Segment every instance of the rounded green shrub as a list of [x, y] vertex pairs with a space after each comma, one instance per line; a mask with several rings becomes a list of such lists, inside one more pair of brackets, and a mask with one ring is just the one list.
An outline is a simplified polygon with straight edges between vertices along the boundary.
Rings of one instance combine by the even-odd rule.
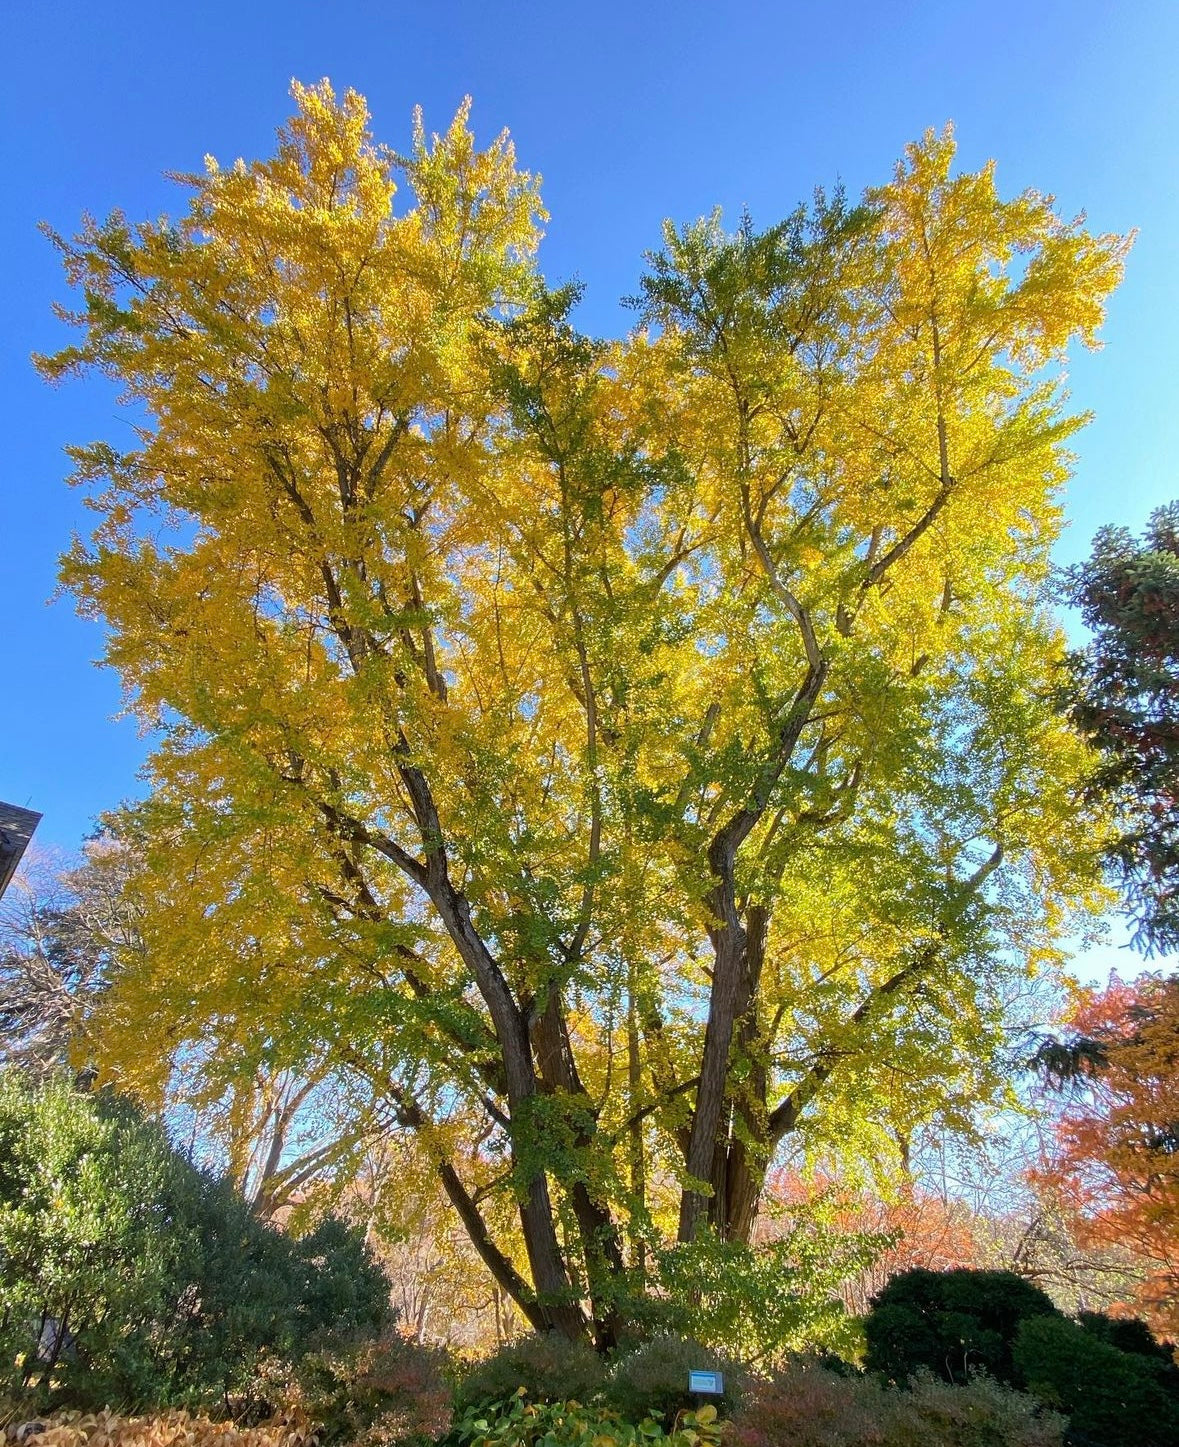
[[967, 1383], [972, 1373], [983, 1370], [1000, 1381], [1017, 1386], [1012, 1360], [1012, 1347], [1021, 1322], [1032, 1317], [1062, 1317], [1049, 1296], [1014, 1273], [962, 1269], [940, 1272], [916, 1269], [894, 1276], [874, 1299], [863, 1323], [867, 1343], [866, 1368], [900, 1384], [923, 1368], [950, 1382]]
[[1020, 1327], [1014, 1346], [1015, 1365], [1033, 1395], [1070, 1417], [1070, 1437], [1084, 1447], [1174, 1447], [1179, 1441], [1179, 1397], [1165, 1386], [1153, 1360], [1140, 1354], [1121, 1351], [1074, 1322], [1061, 1318], [1027, 1319]]
[[700, 1401], [688, 1391], [689, 1373], [694, 1370], [719, 1371], [723, 1374], [725, 1391], [720, 1398], [708, 1398], [722, 1414], [730, 1412], [741, 1398], [748, 1384], [748, 1376], [741, 1364], [688, 1338], [666, 1334], [655, 1337], [615, 1359], [605, 1390], [606, 1400], [627, 1419], [636, 1420], [649, 1415], [670, 1425], [679, 1413], [694, 1409]]
[[1175, 1365], [1174, 1346], [1158, 1341], [1145, 1321], [1131, 1317], [1112, 1317], [1101, 1312], [1080, 1311], [1077, 1315], [1078, 1324], [1089, 1334], [1120, 1351], [1143, 1357], [1159, 1364], [1161, 1378], [1174, 1383], [1179, 1390], [1179, 1368]]
[[601, 1357], [587, 1344], [570, 1341], [556, 1333], [533, 1333], [507, 1345], [477, 1363], [463, 1376], [455, 1391], [455, 1406], [460, 1413], [468, 1407], [509, 1400], [522, 1389], [531, 1402], [588, 1401], [601, 1390], [605, 1379], [605, 1366]]

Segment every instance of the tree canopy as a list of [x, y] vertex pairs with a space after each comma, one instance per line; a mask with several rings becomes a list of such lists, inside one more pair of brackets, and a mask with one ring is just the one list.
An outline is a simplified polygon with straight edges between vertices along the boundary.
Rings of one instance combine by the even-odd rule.
[[991, 168], [955, 175], [951, 133], [928, 133], [861, 202], [822, 193], [774, 226], [668, 225], [638, 289], [638, 329], [620, 341], [577, 331], [575, 289], [546, 288], [534, 261], [544, 211], [506, 136], [479, 150], [464, 110], [401, 157], [373, 143], [361, 98], [302, 86], [273, 158], [192, 176], [187, 212], [134, 226], [118, 213], [57, 242], [79, 299], [76, 343], [40, 363], [50, 379], [96, 368], [117, 380], [139, 423], [132, 447], [102, 441], [73, 451], [100, 523], [64, 560], [63, 580], [107, 627], [107, 656], [155, 737], [150, 796], [115, 822], [134, 853], [143, 945], [103, 1000], [107, 1063], [148, 1092], [206, 1031], [287, 1069], [328, 1054], [401, 1127], [415, 1133], [486, 1264], [534, 1323], [609, 1343], [654, 1241], [750, 1237], [766, 1168], [783, 1142], [870, 1156], [930, 1117], [962, 1125], [976, 1101], [1001, 1091], [1004, 991], [1047, 961], [1093, 892], [1093, 818], [1075, 802], [1085, 751], [1052, 708], [1051, 685], [1063, 648], [1041, 596], [1076, 419], [1062, 410], [1061, 365], [1070, 342], [1092, 346], [1126, 243], [1062, 220], [1038, 193], [1002, 200]]
[[1089, 787], [1116, 802], [1123, 824], [1107, 853], [1138, 925], [1137, 942], [1147, 950], [1173, 950], [1179, 942], [1179, 613], [1179, 503], [1155, 510], [1141, 540], [1119, 526], [1099, 530], [1089, 559], [1066, 572], [1066, 594], [1092, 633], [1088, 646], [1070, 656], [1070, 679], [1064, 695], [1072, 720], [1097, 751], [1098, 763]]

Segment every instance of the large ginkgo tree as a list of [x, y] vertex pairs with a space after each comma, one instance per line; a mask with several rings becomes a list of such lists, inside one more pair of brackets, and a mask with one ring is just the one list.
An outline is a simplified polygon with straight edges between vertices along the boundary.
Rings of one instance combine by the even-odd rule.
[[96, 368], [117, 380], [136, 424], [133, 445], [100, 441], [73, 454], [100, 523], [64, 560], [64, 581], [107, 627], [107, 656], [155, 738], [148, 797], [114, 822], [142, 862], [133, 881], [144, 939], [103, 998], [109, 1066], [146, 1093], [202, 1048], [293, 1070], [308, 1058], [357, 1081], [420, 1146], [489, 1268], [534, 1324], [609, 1343], [659, 1242], [749, 1239], [767, 1166], [784, 1143], [871, 1155], [932, 1119], [953, 1125], [1002, 1087], [1003, 1000], [1043, 963], [1093, 895], [1095, 825], [1076, 801], [1084, 754], [1050, 706], [1061, 641], [1039, 598], [1077, 419], [1062, 411], [1061, 368], [1068, 343], [1092, 345], [1125, 245], [1060, 219], [1044, 196], [999, 197], [991, 169], [954, 175], [952, 137], [929, 133], [862, 202], [821, 195], [771, 228], [669, 225], [639, 287], [636, 331], [617, 342], [577, 332], [574, 291], [545, 288], [534, 261], [543, 211], [506, 138], [478, 150], [465, 113], [401, 158], [372, 142], [362, 99], [304, 87], [272, 160], [205, 169], [180, 217], [133, 226], [119, 214], [57, 241], [79, 300], [77, 344], [40, 363], [51, 379]]

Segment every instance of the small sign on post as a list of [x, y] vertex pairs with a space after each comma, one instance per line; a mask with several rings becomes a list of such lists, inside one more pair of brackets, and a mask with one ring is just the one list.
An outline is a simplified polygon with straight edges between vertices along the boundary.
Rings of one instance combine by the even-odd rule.
[[724, 1389], [723, 1374], [718, 1371], [690, 1371], [688, 1389], [690, 1393], [703, 1396], [718, 1396], [723, 1395]]

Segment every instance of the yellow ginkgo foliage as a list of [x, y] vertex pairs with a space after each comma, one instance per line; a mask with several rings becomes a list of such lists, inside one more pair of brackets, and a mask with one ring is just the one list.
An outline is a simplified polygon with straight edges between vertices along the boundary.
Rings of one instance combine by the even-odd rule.
[[635, 1275], [661, 1237], [749, 1239], [767, 1166], [783, 1142], [868, 1155], [933, 1119], [952, 1126], [1002, 1086], [1003, 1003], [1012, 980], [1043, 967], [1094, 894], [1094, 832], [1073, 791], [1085, 758], [1048, 703], [1062, 643], [1040, 596], [1076, 419], [1061, 411], [1064, 348], [1092, 344], [1126, 244], [1061, 221], [1043, 196], [1000, 197], [992, 168], [957, 176], [951, 135], [929, 133], [861, 203], [822, 195], [769, 230], [670, 225], [641, 285], [639, 330], [620, 342], [581, 336], [569, 320], [575, 292], [546, 289], [535, 267], [539, 195], [505, 138], [477, 149], [464, 107], [444, 136], [417, 129], [406, 158], [373, 144], [361, 98], [303, 87], [272, 161], [207, 168], [181, 218], [134, 226], [118, 214], [58, 243], [80, 300], [77, 345], [41, 362], [50, 378], [96, 367], [119, 381], [139, 423], [135, 448], [79, 447], [76, 476], [91, 488], [100, 526], [64, 560], [64, 581], [108, 628], [108, 657], [156, 738], [149, 798], [114, 821], [135, 854], [145, 941], [102, 1005], [111, 1067], [150, 1091], [197, 1042], [222, 1038], [284, 1070], [310, 1058], [353, 1080], [418, 1142], [489, 1268], [534, 1324], [613, 1341]]

